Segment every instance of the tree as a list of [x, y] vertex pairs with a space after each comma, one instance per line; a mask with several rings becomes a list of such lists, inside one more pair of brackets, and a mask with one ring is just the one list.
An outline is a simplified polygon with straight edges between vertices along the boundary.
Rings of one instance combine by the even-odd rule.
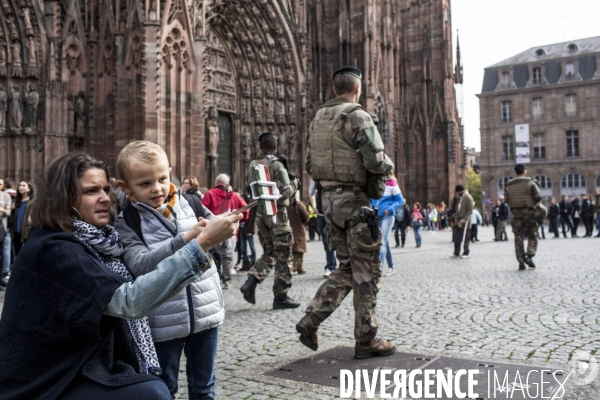
[[466, 175], [467, 177], [466, 187], [473, 198], [475, 204], [481, 212], [482, 208], [482, 192], [481, 179], [481, 175], [474, 172], [472, 168], [469, 168]]

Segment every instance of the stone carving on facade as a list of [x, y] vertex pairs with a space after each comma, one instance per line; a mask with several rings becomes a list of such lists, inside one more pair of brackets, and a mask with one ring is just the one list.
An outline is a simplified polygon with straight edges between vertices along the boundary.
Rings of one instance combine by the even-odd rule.
[[32, 135], [36, 134], [37, 130], [37, 113], [39, 101], [39, 94], [36, 89], [33, 85], [29, 85], [29, 89], [26, 91], [25, 96], [26, 113], [25, 114], [25, 124], [24, 133], [28, 135]]
[[210, 106], [208, 112], [208, 118], [207, 122], [208, 132], [208, 142], [207, 157], [214, 159], [218, 158], [218, 154], [217, 150], [219, 139], [218, 114], [217, 108], [214, 106]]
[[29, 37], [27, 42], [28, 64], [28, 76], [33, 77], [37, 76], [36, 72], [37, 70], [37, 51], [34, 37]]
[[242, 152], [242, 156], [245, 163], [246, 164], [250, 161], [252, 160], [252, 138], [251, 134], [247, 131], [245, 131], [241, 134]]
[[274, 107], [273, 100], [271, 99], [265, 99], [265, 105], [266, 123], [269, 124], [273, 124], [274, 122]]
[[247, 99], [242, 99], [241, 104], [241, 111], [242, 123], [247, 124], [251, 123], [251, 118], [249, 100]]
[[276, 111], [275, 115], [276, 123], [279, 124], [285, 124], [286, 120], [285, 109], [285, 105], [283, 101], [277, 101], [276, 104]]
[[262, 84], [260, 81], [256, 81], [254, 84], [254, 97], [257, 98], [261, 98], [262, 96]]
[[30, 11], [28, 7], [24, 7], [26, 8], [23, 8], [23, 18], [26, 36], [30, 37], [34, 36], [34, 32], [30, 17]]
[[273, 85], [271, 81], [268, 81], [265, 87], [265, 96], [268, 98], [273, 98], [274, 96], [274, 92]]
[[0, 136], [2, 136], [6, 134], [6, 122], [7, 108], [8, 96], [4, 89], [4, 88], [1, 84], [0, 87]]
[[245, 62], [242, 62], [239, 71], [240, 71], [240, 75], [244, 78], [248, 78], [249, 76], [248, 69]]
[[14, 86], [11, 91], [11, 98], [9, 106], [9, 112], [10, 132], [15, 135], [21, 135], [22, 131], [23, 111], [22, 112], [21, 95], [19, 87]]
[[22, 149], [22, 141], [20, 137], [19, 138], [15, 138], [12, 140], [13, 150], [17, 151]]
[[79, 46], [73, 43], [68, 48], [66, 53], [67, 63], [67, 67], [71, 73], [71, 75], [75, 75], [76, 71], [81, 69], [81, 52]]
[[290, 125], [288, 144], [288, 152], [290, 160], [297, 160], [299, 137], [299, 133], [295, 130], [295, 126], [293, 124], [291, 127]]
[[22, 77], [22, 68], [21, 43], [15, 39], [12, 44], [12, 75], [15, 77]]
[[288, 156], [287, 141], [287, 134], [284, 128], [279, 132], [278, 139], [277, 148], [279, 153]]
[[275, 78], [277, 82], [283, 82], [284, 80], [283, 74], [281, 68], [282, 67], [275, 67]]
[[296, 96], [296, 89], [294, 85], [288, 85], [287, 88], [287, 92], [290, 99], [294, 99]]
[[245, 98], [249, 98], [251, 97], [251, 93], [250, 84], [248, 80], [244, 79], [243, 78], [240, 82], [241, 89], [242, 95]]
[[260, 153], [261, 155], [260, 144], [260, 139], [259, 141], [260, 136], [263, 132], [262, 131], [262, 127], [259, 125], [255, 125], [255, 129], [252, 142], [254, 147], [254, 153], [257, 157]]
[[295, 121], [296, 115], [296, 105], [295, 101], [290, 100], [289, 102], [288, 100], [288, 111], [287, 115], [290, 121]]
[[77, 96], [74, 97], [73, 100], [75, 122], [74, 127], [74, 136], [77, 138], [83, 138], [85, 135], [86, 108], [85, 101], [85, 96], [84, 92], [80, 91]]
[[7, 63], [7, 58], [6, 43], [4, 40], [0, 40], [0, 76], [6, 76], [7, 70], [6, 71]]
[[18, 40], [19, 36], [19, 34], [15, 24], [14, 16], [10, 15], [11, 16], [7, 16], [6, 21], [8, 28], [10, 36], [10, 39], [14, 41]]
[[282, 83], [278, 83], [276, 84], [277, 98], [281, 100], [285, 99], [285, 93], [284, 86]]
[[259, 100], [255, 101], [254, 104], [254, 109], [255, 123], [257, 124], [261, 124], [263, 123], [262, 106], [260, 98]]
[[253, 79], [260, 79], [261, 75], [261, 71], [258, 64], [256, 62], [252, 62], [251, 67], [252, 75]]

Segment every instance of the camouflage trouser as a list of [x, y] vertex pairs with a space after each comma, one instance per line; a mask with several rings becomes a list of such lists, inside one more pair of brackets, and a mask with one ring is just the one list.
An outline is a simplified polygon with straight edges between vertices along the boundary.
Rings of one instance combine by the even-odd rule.
[[378, 321], [375, 312], [378, 291], [380, 287], [381, 267], [379, 256], [379, 251], [381, 244], [381, 234], [378, 230], [378, 238], [374, 240], [371, 234], [371, 230], [366, 222], [361, 222], [354, 226], [350, 227], [350, 220], [359, 214], [361, 206], [369, 206], [369, 201], [366, 194], [362, 193], [360, 199], [356, 200], [352, 192], [340, 192], [333, 190], [324, 191], [322, 200], [326, 222], [326, 234], [328, 238], [330, 250], [337, 252], [339, 267], [330, 274], [327, 281], [321, 285], [306, 311], [314, 313], [319, 319], [324, 320], [334, 312], [352, 289], [355, 314], [354, 335], [357, 342], [368, 343], [377, 335]]
[[263, 248], [263, 253], [261, 257], [250, 270], [248, 274], [257, 278], [261, 284], [275, 266], [273, 291], [275, 295], [282, 295], [287, 293], [291, 287], [291, 281], [292, 277], [291, 270], [293, 237], [292, 230], [289, 223], [286, 208], [278, 209], [276, 224], [274, 223], [271, 216], [262, 216], [257, 218], [258, 234], [260, 242]]
[[[515, 236], [515, 247], [516, 257], [519, 263], [522, 263], [526, 254], [531, 257], [535, 256], [538, 243], [537, 235], [538, 225], [538, 221], [533, 218], [533, 209], [513, 209], [512, 212], [514, 217], [512, 223], [512, 229]], [[528, 242], [527, 250], [525, 253], [524, 242], [525, 231], [526, 231]]]
[[304, 271], [303, 261], [303, 257], [304, 253], [300, 252], [293, 252], [293, 271], [300, 273]]

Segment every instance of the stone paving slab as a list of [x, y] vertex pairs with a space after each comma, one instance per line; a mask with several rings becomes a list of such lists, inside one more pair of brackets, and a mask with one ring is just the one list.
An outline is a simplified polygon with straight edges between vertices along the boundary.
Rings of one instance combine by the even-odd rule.
[[[383, 278], [377, 309], [380, 324], [379, 337], [395, 341], [399, 351], [533, 365], [572, 368], [578, 350], [595, 356], [600, 344], [600, 296], [597, 288], [600, 281], [600, 269], [596, 262], [600, 239], [590, 238], [541, 240], [535, 261], [538, 266], [536, 270], [518, 271], [511, 234], [509, 242], [494, 242], [491, 227], [480, 228], [480, 242], [471, 245], [471, 259], [452, 259], [451, 232], [423, 233], [423, 246], [416, 250], [413, 235], [409, 234], [405, 248], [392, 248], [396, 274]], [[217, 394], [218, 399], [332, 399], [340, 394], [324, 386], [298, 385], [292, 381], [263, 376], [260, 372], [273, 366], [310, 356], [313, 352], [300, 344], [294, 327], [323, 279], [324, 253], [321, 242], [311, 242], [305, 257], [306, 275], [294, 275], [290, 296], [303, 303], [300, 309], [272, 311], [272, 275], [257, 290], [257, 305], [250, 305], [244, 301], [239, 290], [246, 278], [242, 274], [234, 275], [232, 289], [225, 292], [226, 320], [220, 329], [219, 348], [216, 362]], [[319, 328], [320, 351], [339, 345], [353, 346], [353, 312], [350, 297]], [[564, 400], [594, 400], [600, 398], [600, 378], [596, 377], [591, 383], [578, 386], [570, 378]], [[180, 389], [176, 399], [188, 399], [185, 377], [185, 359], [182, 359]]]

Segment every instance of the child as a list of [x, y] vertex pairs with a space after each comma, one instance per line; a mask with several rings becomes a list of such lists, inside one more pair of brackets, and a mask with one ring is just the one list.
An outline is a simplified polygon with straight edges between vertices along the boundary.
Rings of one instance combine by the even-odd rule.
[[[133, 202], [118, 217], [114, 225], [119, 232], [124, 249], [123, 256], [124, 263], [136, 278], [153, 270], [159, 262], [173, 254], [200, 233], [207, 222], [200, 217], [210, 220], [213, 214], [199, 203], [198, 198], [192, 195], [182, 195], [170, 181], [170, 169], [167, 155], [159, 145], [145, 141], [135, 141], [127, 145], [118, 155], [117, 166], [121, 179], [118, 183]], [[214, 398], [215, 377], [214, 372], [214, 361], [217, 349], [218, 327], [224, 321], [224, 303], [217, 269], [212, 262], [211, 269], [149, 315], [153, 339], [163, 373], [161, 377], [167, 385], [172, 396], [176, 394], [180, 358], [183, 349], [187, 359], [189, 393], [197, 398]], [[221, 254], [232, 251], [235, 245], [235, 236], [213, 249]], [[225, 214], [214, 218], [214, 224], [223, 219], [234, 219], [238, 222], [242, 215]]]

